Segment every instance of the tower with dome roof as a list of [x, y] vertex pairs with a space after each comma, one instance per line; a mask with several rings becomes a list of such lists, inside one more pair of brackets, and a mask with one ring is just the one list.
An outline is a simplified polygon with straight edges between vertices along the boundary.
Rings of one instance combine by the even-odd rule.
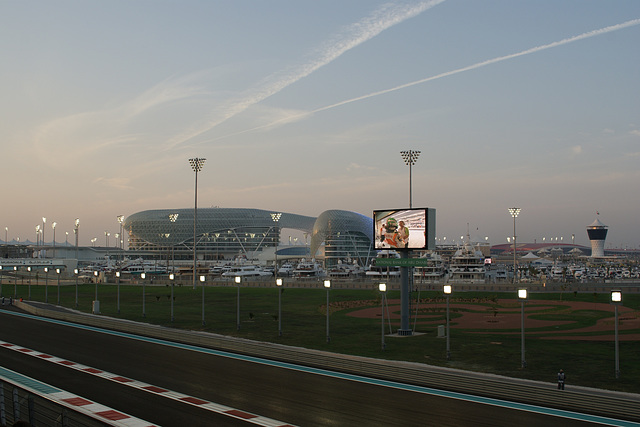
[[587, 226], [587, 231], [588, 237], [591, 243], [592, 250], [591, 257], [594, 258], [604, 258], [604, 252], [605, 242], [607, 234], [607, 226], [600, 221], [598, 216], [594, 222]]

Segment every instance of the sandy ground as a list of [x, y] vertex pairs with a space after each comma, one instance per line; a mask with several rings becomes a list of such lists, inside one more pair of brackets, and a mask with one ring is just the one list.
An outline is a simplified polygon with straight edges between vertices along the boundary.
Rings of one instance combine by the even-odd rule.
[[[525, 305], [525, 330], [530, 329], [529, 334], [548, 339], [614, 341], [614, 306], [610, 304], [582, 302], [535, 300], [526, 300]], [[457, 301], [452, 298], [450, 302], [450, 311], [452, 315], [450, 327], [469, 330], [478, 329], [478, 333], [499, 333], [490, 330], [514, 329], [514, 331], [504, 333], [520, 333], [521, 321], [521, 305], [519, 300], [499, 300], [495, 302], [484, 301], [488, 306]], [[574, 323], [570, 321], [548, 321], [531, 318], [536, 314], [549, 313], [549, 310], [554, 310], [550, 313], [568, 315], [577, 310], [594, 310], [610, 312], [613, 317], [599, 320], [594, 326], [554, 331], [555, 327]], [[446, 302], [442, 300], [437, 302], [421, 303], [418, 309], [418, 317], [417, 322], [420, 326], [428, 328], [444, 324], [443, 316], [446, 312]], [[628, 334], [622, 333], [627, 330], [640, 329], [640, 313], [620, 305], [619, 310], [619, 341], [640, 341], [640, 333]], [[350, 312], [349, 316], [364, 318], [378, 318], [382, 315], [380, 305]], [[397, 324], [400, 320], [400, 300], [389, 300], [389, 310], [384, 312]], [[601, 331], [603, 335], [574, 336], [577, 333], [592, 333]], [[534, 328], [547, 328], [547, 331], [530, 331]], [[413, 323], [416, 308], [414, 305], [411, 322]], [[459, 311], [459, 309], [471, 310], [473, 312]]]

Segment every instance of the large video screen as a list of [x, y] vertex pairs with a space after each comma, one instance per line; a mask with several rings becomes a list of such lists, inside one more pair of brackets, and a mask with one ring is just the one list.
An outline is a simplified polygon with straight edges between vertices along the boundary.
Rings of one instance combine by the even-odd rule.
[[411, 249], [435, 249], [435, 210], [426, 208], [414, 208], [412, 209], [382, 210], [373, 211], [374, 237], [375, 242], [374, 245], [375, 249], [392, 249], [396, 250]]

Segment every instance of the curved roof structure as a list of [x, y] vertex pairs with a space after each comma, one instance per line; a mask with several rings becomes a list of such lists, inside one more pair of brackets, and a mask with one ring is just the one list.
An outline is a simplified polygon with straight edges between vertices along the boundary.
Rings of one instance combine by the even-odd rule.
[[[242, 254], [246, 255], [260, 251], [267, 247], [274, 247], [280, 240], [280, 231], [284, 228], [293, 229], [312, 235], [309, 256], [314, 256], [324, 243], [326, 258], [335, 259], [357, 258], [363, 266], [372, 255], [373, 219], [360, 214], [339, 210], [329, 210], [324, 212], [317, 218], [290, 213], [241, 208], [202, 208], [197, 210], [196, 243], [202, 259], [209, 259]], [[194, 233], [194, 209], [187, 209], [167, 209], [142, 211], [129, 216], [123, 224], [129, 235], [129, 248], [162, 253], [171, 247], [186, 256], [188, 250], [193, 249]]]
[[373, 227], [373, 219], [357, 213], [341, 210], [329, 210], [322, 213], [317, 219], [313, 227], [310, 249], [310, 254], [316, 254], [323, 242], [329, 249], [325, 249], [325, 259], [333, 259], [357, 258], [361, 265], [366, 265], [372, 255]]
[[[294, 214], [246, 208], [199, 208], [197, 212], [197, 227], [195, 231], [196, 236], [200, 236], [233, 230], [289, 228], [311, 233], [316, 218]], [[124, 226], [128, 231], [129, 235], [149, 243], [162, 246], [171, 245], [177, 245], [193, 240], [194, 232], [194, 208], [174, 209], [149, 210], [136, 213], [125, 219]], [[276, 222], [271, 215], [275, 213], [281, 213], [280, 218]]]

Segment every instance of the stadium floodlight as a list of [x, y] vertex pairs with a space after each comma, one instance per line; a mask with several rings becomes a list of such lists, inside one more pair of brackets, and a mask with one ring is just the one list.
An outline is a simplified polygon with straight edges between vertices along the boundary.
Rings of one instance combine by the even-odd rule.
[[409, 208], [412, 208], [412, 167], [416, 162], [421, 152], [417, 150], [404, 150], [400, 152], [405, 164], [409, 166]]
[[516, 283], [516, 277], [517, 273], [516, 268], [516, 219], [521, 211], [521, 209], [519, 208], [513, 207], [515, 208], [509, 208], [508, 210], [510, 214], [513, 218], [514, 229], [513, 238], [513, 283]]
[[193, 170], [195, 173], [195, 185], [194, 218], [194, 225], [193, 248], [193, 289], [196, 289], [196, 248], [197, 244], [196, 237], [197, 213], [197, 184], [198, 172], [200, 172], [206, 160], [205, 158], [190, 158], [189, 161]]

